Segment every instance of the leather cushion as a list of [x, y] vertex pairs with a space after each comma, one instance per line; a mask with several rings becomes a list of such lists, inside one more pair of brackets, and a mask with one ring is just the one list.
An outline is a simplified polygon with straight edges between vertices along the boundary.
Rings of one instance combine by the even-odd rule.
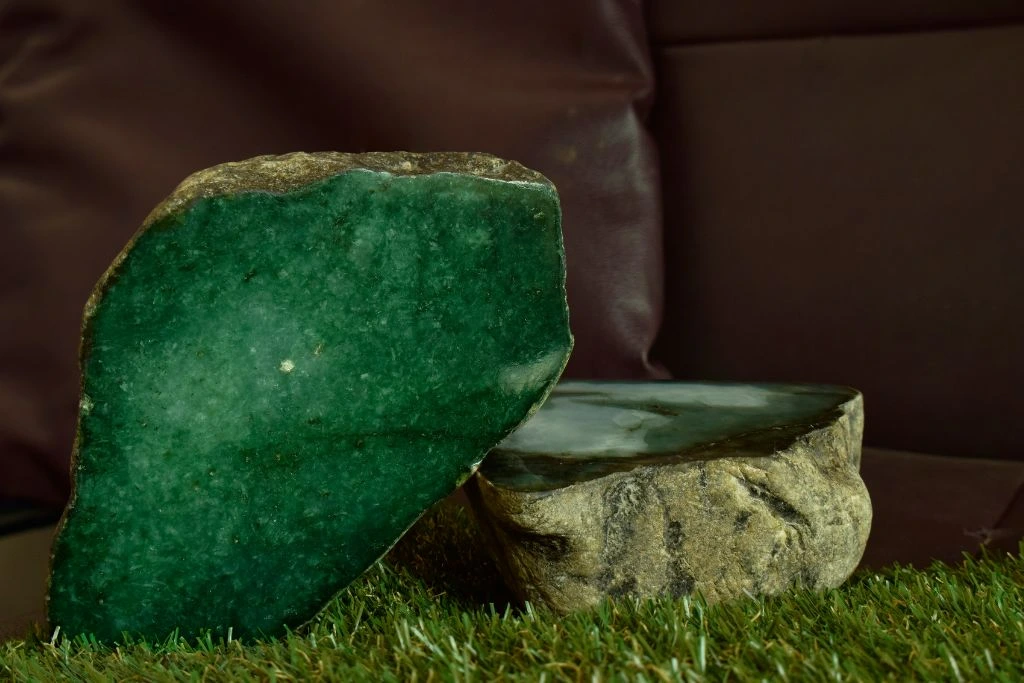
[[680, 378], [826, 382], [856, 386], [866, 395], [866, 445], [954, 456], [1022, 459], [1024, 402], [1024, 316], [1019, 315], [1024, 294], [1024, 124], [1024, 25], [963, 31], [686, 45], [658, 50], [659, 100], [653, 119], [660, 146], [664, 181], [667, 271], [665, 329], [654, 354]]

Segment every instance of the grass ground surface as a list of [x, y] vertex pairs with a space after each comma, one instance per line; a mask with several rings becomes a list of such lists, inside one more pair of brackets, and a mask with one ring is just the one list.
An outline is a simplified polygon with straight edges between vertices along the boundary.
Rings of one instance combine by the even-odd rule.
[[113, 648], [41, 634], [26, 640], [0, 644], [0, 680], [31, 681], [285, 681], [308, 680], [367, 681], [467, 681], [472, 680], [575, 681], [881, 681], [1024, 681], [1024, 560], [1020, 554], [986, 555], [954, 567], [937, 564], [925, 571], [896, 567], [880, 572], [857, 573], [841, 588], [824, 592], [793, 591], [785, 595], [708, 606], [700, 599], [606, 602], [594, 611], [561, 617], [541, 609], [511, 605], [490, 560], [482, 554], [475, 529], [462, 508], [446, 505], [430, 513], [385, 559], [335, 599], [313, 623], [286, 638], [264, 642], [169, 639], [161, 643], [135, 642]]

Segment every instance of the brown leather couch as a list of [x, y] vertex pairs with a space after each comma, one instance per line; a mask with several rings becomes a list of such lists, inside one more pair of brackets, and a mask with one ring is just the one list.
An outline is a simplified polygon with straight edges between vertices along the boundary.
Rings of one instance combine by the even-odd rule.
[[482, 150], [522, 161], [552, 177], [562, 193], [572, 322], [577, 345], [566, 376], [805, 381], [849, 384], [864, 391], [868, 417], [863, 472], [874, 502], [875, 520], [864, 563], [952, 561], [984, 544], [1013, 551], [1024, 532], [1024, 321], [1024, 4], [1009, 0], [813, 2], [575, 0], [246, 3], [224, 0], [184, 3], [58, 0], [10, 0], [0, 13], [0, 500], [56, 512], [69, 494], [68, 463], [77, 406], [77, 343], [82, 304], [96, 279], [152, 207], [191, 171], [225, 161], [296, 150]]

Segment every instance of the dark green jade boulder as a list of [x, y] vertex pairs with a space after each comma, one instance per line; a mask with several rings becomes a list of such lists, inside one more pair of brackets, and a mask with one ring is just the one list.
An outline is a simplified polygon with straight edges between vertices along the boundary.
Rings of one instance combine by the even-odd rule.
[[82, 391], [73, 465], [74, 490], [54, 543], [48, 607], [51, 628], [113, 642], [125, 634], [159, 640], [173, 633], [270, 637], [303, 623], [392, 546], [426, 509], [467, 480], [489, 449], [538, 409], [565, 366], [572, 345], [564, 288], [565, 272], [557, 191], [543, 175], [484, 154], [296, 154], [225, 164], [192, 175], [155, 210], [101, 279], [85, 307], [81, 353]]

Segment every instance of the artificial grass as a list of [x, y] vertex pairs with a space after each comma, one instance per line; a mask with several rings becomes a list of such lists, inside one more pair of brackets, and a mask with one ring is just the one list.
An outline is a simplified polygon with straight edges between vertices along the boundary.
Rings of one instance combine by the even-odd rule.
[[463, 508], [447, 503], [432, 511], [386, 558], [343, 593], [310, 625], [283, 638], [260, 642], [169, 639], [162, 643], [135, 642], [110, 649], [81, 639], [33, 637], [0, 645], [0, 677], [21, 681], [266, 681], [323, 680], [354, 681], [579, 680], [583, 681], [824, 680], [1024, 681], [1024, 543], [1017, 554], [983, 555], [954, 567], [936, 563], [924, 572], [896, 566], [881, 572], [858, 572], [840, 589], [822, 592], [792, 591], [785, 595], [707, 606], [700, 597], [646, 601], [626, 599], [607, 602], [595, 610], [563, 617], [531, 606], [513, 606], [488, 558], [482, 554], [474, 526]]

